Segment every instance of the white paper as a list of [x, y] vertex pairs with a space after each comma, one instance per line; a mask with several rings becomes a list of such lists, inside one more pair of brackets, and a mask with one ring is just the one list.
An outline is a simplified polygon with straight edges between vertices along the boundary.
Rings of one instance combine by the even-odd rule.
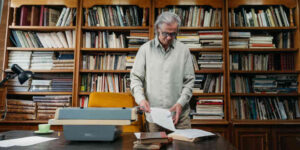
[[213, 133], [198, 129], [177, 129], [175, 132], [171, 133], [171, 134], [175, 133], [173, 134], [178, 134], [188, 138], [194, 138], [208, 136], [212, 136], [216, 134], [213, 134]]
[[140, 139], [141, 135], [141, 133], [140, 132], [137, 132], [133, 134], [135, 135], [137, 139]]
[[29, 137], [20, 138], [14, 139], [4, 140], [0, 141], [0, 147], [4, 147], [19, 146], [28, 146], [44, 142], [56, 139], [58, 138], [41, 137], [39, 136], [31, 136]]
[[171, 112], [169, 110], [160, 108], [151, 108], [150, 117], [152, 120], [153, 121], [149, 120], [148, 120], [149, 118], [148, 116], [147, 120], [150, 122], [156, 123], [157, 124], [163, 127], [172, 131], [175, 131], [176, 130], [173, 122]]

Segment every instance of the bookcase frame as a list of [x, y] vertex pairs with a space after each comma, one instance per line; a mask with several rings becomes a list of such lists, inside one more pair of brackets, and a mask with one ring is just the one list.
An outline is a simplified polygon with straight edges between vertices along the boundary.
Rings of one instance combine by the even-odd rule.
[[[226, 48], [227, 56], [227, 77], [228, 75], [227, 84], [227, 92], [229, 110], [231, 110], [231, 98], [234, 97], [244, 96], [249, 97], [249, 96], [260, 97], [262, 96], [267, 97], [271, 96], [272, 97], [276, 96], [283, 97], [298, 97], [298, 103], [299, 101], [299, 83], [298, 86], [298, 93], [279, 93], [275, 94], [251, 93], [230, 93], [230, 83], [231, 75], [234, 74], [246, 75], [253, 74], [298, 74], [298, 83], [300, 80], [299, 76], [300, 70], [299, 72], [300, 66], [299, 61], [300, 57], [299, 52], [299, 8], [297, 0], [287, 0], [283, 1], [279, 0], [257, 0], [253, 1], [241, 0], [231, 0], [227, 1], [227, 5], [226, 14], [233, 11], [232, 7], [233, 8], [237, 8], [243, 5], [252, 6], [250, 5], [257, 6], [282, 5], [290, 9], [290, 13], [295, 9], [293, 13], [294, 17], [293, 25], [292, 23], [290, 27], [238, 27], [228, 26], [227, 30], [228, 32], [233, 31], [283, 31], [293, 31], [294, 33], [292, 38], [293, 42], [293, 48], [274, 48], [270, 49], [238, 48], [230, 48], [228, 43]], [[250, 71], [230, 70], [229, 64], [230, 66], [229, 57], [231, 52], [240, 53], [249, 52], [253, 53], [260, 52], [267, 52], [269, 53], [274, 52], [278, 53], [287, 52], [296, 54], [295, 59], [295, 70], [287, 70], [281, 71], [283, 70], [267, 71], [255, 71], [257, 70]], [[295, 123], [298, 124], [300, 123], [300, 119], [290, 120], [237, 120], [230, 117], [229, 121], [236, 125], [245, 124], [243, 125], [256, 124], [266, 124], [270, 125]], [[229, 44], [229, 34], [227, 34], [227, 40]], [[227, 21], [229, 24], [228, 16], [227, 14]], [[291, 23], [291, 14], [289, 20]], [[231, 112], [228, 113], [231, 114]]]
[[[75, 30], [76, 34], [76, 42], [78, 37], [77, 35], [78, 13], [79, 15], [78, 8], [78, 0], [41, 0], [37, 1], [33, 0], [25, 0], [27, 1], [19, 0], [10, 0], [8, 7], [8, 13], [7, 22], [8, 24], [6, 28], [6, 34], [4, 50], [4, 58], [3, 69], [5, 69], [5, 74], [4, 72], [3, 77], [8, 73], [12, 71], [7, 68], [8, 60], [8, 55], [9, 51], [57, 51], [55, 52], [64, 51], [74, 52], [74, 69], [50, 70], [29, 70], [35, 73], [59, 74], [60, 73], [72, 73], [73, 79], [72, 92], [29, 92], [31, 91], [23, 92], [16, 92], [6, 91], [7, 95], [32, 95], [30, 96], [37, 95], [72, 95], [72, 104], [74, 100], [73, 98], [74, 96], [74, 89], [76, 86], [75, 73], [76, 67], [75, 69], [75, 64], [77, 64], [77, 60], [75, 60], [77, 53], [76, 47], [72, 48], [31, 48], [11, 47], [12, 43], [11, 43], [9, 38], [11, 34], [11, 30], [39, 31], [58, 31]], [[76, 25], [71, 24], [70, 26], [56, 27], [58, 26], [24, 26], [16, 25], [16, 15], [17, 9], [21, 7], [28, 5], [32, 6], [36, 5], [57, 6], [64, 6], [70, 8], [77, 8], [76, 17]], [[1, 121], [11, 123], [16, 122], [23, 123], [21, 122], [38, 123], [44, 123], [48, 121], [42, 120], [29, 120], [21, 121], [15, 120], [17, 121]], [[6, 99], [1, 100], [6, 102]]]
[[[213, 8], [216, 8], [221, 9], [222, 16], [221, 17], [222, 21], [220, 27], [186, 27], [182, 26], [180, 27], [180, 31], [195, 31], [195, 32], [199, 31], [218, 30], [223, 32], [222, 44], [222, 48], [190, 48], [191, 53], [200, 52], [222, 52], [223, 60], [223, 65], [222, 69], [204, 69], [195, 71], [195, 74], [222, 74], [224, 79], [223, 80], [223, 93], [193, 93], [193, 97], [223, 97], [224, 105], [224, 119], [220, 120], [216, 120], [192, 119], [191, 121], [192, 125], [200, 125], [198, 124], [204, 125], [208, 124], [223, 125], [227, 125], [228, 123], [228, 111], [227, 107], [226, 88], [226, 83], [225, 81], [227, 77], [226, 76], [226, 63], [225, 65], [226, 59], [226, 53], [225, 49], [226, 43], [226, 34], [225, 12], [225, 1], [221, 0], [209, 0], [211, 1], [203, 0], [184, 0], [186, 1], [178, 0], [171, 0], [173, 1], [165, 0], [154, 0], [153, 3], [153, 8], [152, 12], [155, 12], [155, 9], [160, 8], [164, 8], [167, 6], [209, 6]], [[155, 20], [155, 18], [152, 19]]]
[[[111, 73], [124, 74], [128, 74], [131, 72], [128, 70], [94, 70], [82, 69], [82, 59], [81, 61], [83, 51], [84, 52], [108, 52], [106, 53], [115, 52], [137, 52], [139, 48], [84, 48], [83, 44], [83, 31], [116, 31], [121, 32], [125, 30], [127, 31], [134, 30], [148, 30], [149, 32], [149, 38], [152, 32], [153, 32], [151, 27], [152, 23], [150, 18], [151, 18], [153, 13], [151, 11], [151, 1], [149, 0], [145, 1], [133, 0], [103, 0], [93, 1], [85, 0], [81, 0], [80, 3], [80, 11], [78, 29], [78, 36], [80, 37], [78, 41], [77, 40], [78, 53], [79, 53], [75, 59], [80, 60], [76, 65], [77, 70], [76, 71], [76, 81], [79, 81], [77, 86], [75, 88], [76, 101], [73, 104], [73, 106], [79, 106], [79, 97], [82, 96], [87, 96], [92, 92], [81, 92], [80, 89], [81, 78], [81, 74], [88, 73]], [[87, 10], [92, 7], [97, 5], [101, 6], [102, 5], [118, 5], [122, 6], [131, 5], [135, 5], [138, 7], [143, 9], [143, 11], [147, 11], [144, 9], [148, 9], [149, 13], [148, 14], [149, 25], [147, 27], [144, 23], [142, 26], [123, 26], [125, 27], [117, 26], [106, 26], [102, 27], [94, 26], [88, 26], [87, 20], [83, 21], [84, 15], [88, 16], [87, 15], [87, 13], [84, 13], [84, 10]]]

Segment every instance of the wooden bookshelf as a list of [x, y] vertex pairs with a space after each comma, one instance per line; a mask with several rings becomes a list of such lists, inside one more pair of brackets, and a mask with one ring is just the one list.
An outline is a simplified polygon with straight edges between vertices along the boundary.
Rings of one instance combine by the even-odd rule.
[[[229, 36], [229, 32], [250, 32], [255, 34], [260, 33], [268, 33], [273, 36], [280, 32], [291, 32], [292, 36], [291, 40], [293, 44], [291, 48], [270, 48], [266, 49], [260, 48], [229, 48], [229, 44], [227, 46], [227, 76], [228, 74], [227, 85], [228, 108], [231, 112], [228, 113], [230, 114], [229, 121], [233, 125], [232, 132], [232, 138], [233, 144], [240, 150], [249, 149], [249, 145], [252, 145], [250, 149], [279, 149], [283, 147], [283, 143], [291, 145], [290, 149], [297, 149], [292, 141], [293, 137], [299, 136], [300, 132], [296, 129], [300, 126], [298, 118], [284, 120], [280, 119], [270, 119], [264, 120], [254, 119], [239, 119], [235, 118], [235, 106], [231, 103], [234, 101], [250, 101], [250, 97], [256, 100], [265, 100], [269, 99], [269, 101], [276, 98], [281, 99], [287, 99], [291, 101], [295, 99], [299, 101], [299, 84], [297, 93], [231, 93], [231, 84], [232, 76], [240, 75], [241, 76], [268, 75], [278, 75], [289, 74], [298, 75], [298, 83], [299, 81], [299, 30], [299, 1], [295, 0], [288, 0], [284, 1], [276, 0], [261, 0], [257, 1], [237, 0], [231, 0], [226, 2], [228, 7], [226, 10], [228, 27], [227, 28], [228, 33], [227, 36], [227, 44], [230, 41]], [[288, 53], [292, 55], [294, 54], [295, 60], [295, 68], [291, 70], [261, 71], [254, 70], [250, 71], [234, 70], [230, 70], [230, 54], [234, 54], [247, 54], [275, 54]], [[291, 26], [261, 27], [246, 27], [234, 26], [232, 18], [228, 15], [234, 13], [233, 9], [238, 12], [244, 8], [248, 13], [251, 8], [254, 8], [256, 14], [260, 10], [265, 10], [270, 6], [274, 7], [283, 6], [288, 14], [293, 14], [286, 16]], [[256, 142], [249, 140], [251, 139], [260, 139], [260, 142], [256, 141]], [[247, 104], [245, 103], [239, 102], [242, 104]], [[254, 109], [249, 111], [255, 111]], [[266, 107], [265, 111], [267, 111]]]

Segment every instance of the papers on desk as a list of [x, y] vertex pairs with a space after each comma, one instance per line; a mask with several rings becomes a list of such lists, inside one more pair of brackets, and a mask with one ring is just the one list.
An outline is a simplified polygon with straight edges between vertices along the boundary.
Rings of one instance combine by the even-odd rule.
[[39, 136], [31, 136], [29, 137], [20, 138], [14, 139], [4, 140], [0, 141], [0, 147], [4, 147], [19, 146], [28, 146], [44, 142], [56, 139], [58, 138], [41, 137]]
[[147, 117], [147, 121], [150, 122], [155, 123], [169, 130], [174, 131], [176, 130], [173, 122], [171, 112], [169, 110], [160, 108], [151, 108], [151, 112], [146, 114], [148, 115]]
[[217, 135], [213, 133], [198, 129], [178, 129], [174, 132], [169, 134], [168, 137], [171, 137], [176, 140], [181, 140], [190, 142], [194, 142], [197, 141], [211, 137], [216, 137]]

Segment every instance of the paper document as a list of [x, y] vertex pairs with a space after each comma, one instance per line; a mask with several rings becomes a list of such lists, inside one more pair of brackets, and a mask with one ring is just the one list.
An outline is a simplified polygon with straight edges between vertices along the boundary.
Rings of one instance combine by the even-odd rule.
[[153, 121], [149, 120], [148, 119], [150, 118], [148, 116], [147, 119], [148, 121], [151, 122], [155, 123], [161, 126], [162, 127], [163, 127], [172, 131], [175, 131], [175, 127], [173, 122], [171, 112], [169, 110], [160, 108], [151, 108], [151, 112], [148, 114], [152, 120]]
[[174, 132], [170, 134], [176, 134], [189, 138], [195, 138], [199, 137], [212, 136], [216, 134], [202, 130], [198, 129], [178, 129]]
[[19, 146], [28, 146], [44, 142], [56, 139], [58, 138], [41, 137], [39, 136], [31, 136], [29, 137], [20, 138], [14, 139], [4, 140], [0, 141], [0, 147], [4, 147]]

